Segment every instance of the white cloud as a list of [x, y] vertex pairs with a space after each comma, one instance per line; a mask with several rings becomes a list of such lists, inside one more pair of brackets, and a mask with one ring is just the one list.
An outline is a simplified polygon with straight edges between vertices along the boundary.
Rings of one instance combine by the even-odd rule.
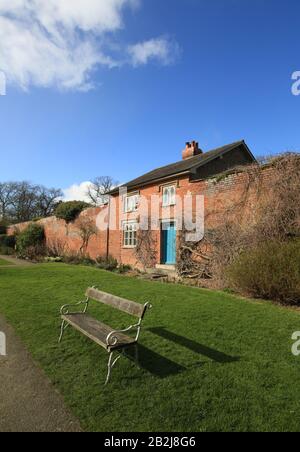
[[179, 48], [177, 43], [173, 42], [169, 39], [165, 37], [161, 37], [159, 38], [153, 39], [140, 43], [135, 44], [128, 47], [128, 51], [131, 57], [132, 64], [135, 66], [143, 65], [147, 64], [150, 60], [156, 60], [164, 64], [169, 64], [173, 62], [179, 52]]
[[89, 199], [87, 195], [88, 188], [91, 186], [91, 182], [87, 181], [80, 184], [75, 184], [63, 190], [63, 200], [66, 201], [82, 201], [89, 202]]
[[[150, 60], [155, 58], [164, 63], [171, 61], [172, 46], [165, 37], [130, 46], [127, 50], [126, 45], [119, 44], [120, 54], [114, 57], [107, 49], [107, 42], [110, 35], [123, 27], [123, 8], [136, 7], [141, 0], [0, 0], [0, 68], [6, 75], [8, 81], [28, 90], [29, 86], [52, 87], [63, 89], [90, 90], [93, 86], [91, 74], [93, 70], [100, 66], [111, 68], [127, 63], [135, 65], [145, 64]], [[131, 58], [128, 62], [128, 51]]]

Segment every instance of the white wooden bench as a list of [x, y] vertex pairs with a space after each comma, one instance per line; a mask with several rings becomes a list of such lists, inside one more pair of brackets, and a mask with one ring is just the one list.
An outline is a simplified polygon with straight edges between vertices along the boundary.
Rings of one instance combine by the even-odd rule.
[[[120, 357], [120, 351], [132, 346], [137, 346], [143, 319], [147, 309], [152, 307], [148, 302], [144, 305], [109, 294], [98, 290], [94, 287], [86, 290], [86, 299], [78, 303], [65, 305], [61, 307], [61, 317], [62, 321], [61, 328], [61, 333], [59, 339], [60, 344], [65, 330], [69, 326], [71, 326], [102, 347], [109, 353], [107, 378], [105, 384], [109, 382], [112, 369]], [[91, 300], [93, 300], [112, 307], [138, 318], [138, 322], [125, 329], [120, 330], [116, 330], [93, 318], [86, 314]], [[70, 308], [78, 307], [83, 306], [82, 312], [71, 312]], [[134, 337], [127, 335], [131, 330], [136, 332]], [[119, 355], [114, 359], [114, 352]]]

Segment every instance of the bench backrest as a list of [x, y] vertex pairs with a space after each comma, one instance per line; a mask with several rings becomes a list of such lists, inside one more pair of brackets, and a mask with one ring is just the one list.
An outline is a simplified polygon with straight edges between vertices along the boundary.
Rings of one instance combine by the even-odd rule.
[[131, 315], [142, 319], [147, 309], [147, 305], [142, 305], [138, 303], [122, 298], [100, 291], [95, 288], [89, 288], [86, 293], [86, 295], [88, 298], [99, 302], [113, 307], [119, 310]]

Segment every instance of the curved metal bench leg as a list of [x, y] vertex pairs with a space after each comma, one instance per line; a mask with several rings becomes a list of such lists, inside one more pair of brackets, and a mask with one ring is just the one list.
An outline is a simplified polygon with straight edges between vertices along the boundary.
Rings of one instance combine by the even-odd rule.
[[59, 343], [61, 343], [63, 336], [64, 332], [67, 328], [70, 325], [64, 320], [63, 319], [61, 326], [61, 331], [60, 336], [58, 342]]
[[108, 363], [108, 369], [107, 376], [105, 384], [106, 385], [108, 384], [110, 377], [112, 368], [115, 366], [116, 362], [120, 359], [121, 355], [117, 354], [119, 355], [113, 360], [113, 358], [114, 352], [110, 352]]

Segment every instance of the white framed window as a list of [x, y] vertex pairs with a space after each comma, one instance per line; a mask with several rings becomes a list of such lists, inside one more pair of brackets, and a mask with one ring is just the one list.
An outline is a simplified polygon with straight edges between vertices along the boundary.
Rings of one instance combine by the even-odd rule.
[[138, 210], [139, 200], [139, 194], [135, 193], [136, 194], [128, 195], [125, 197], [124, 198], [124, 213], [129, 213], [134, 212]]
[[129, 221], [123, 223], [123, 246], [126, 248], [135, 248], [137, 245], [137, 237], [138, 223], [135, 221]]
[[176, 205], [176, 189], [174, 185], [170, 186], [163, 187], [163, 207], [167, 207], [169, 206]]

